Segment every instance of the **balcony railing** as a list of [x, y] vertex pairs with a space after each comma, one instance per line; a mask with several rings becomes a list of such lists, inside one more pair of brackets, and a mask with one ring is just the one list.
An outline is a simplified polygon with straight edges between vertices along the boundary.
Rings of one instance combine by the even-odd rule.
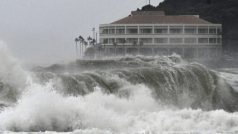
[[110, 27], [112, 26], [105, 27], [101, 27], [100, 30], [100, 35], [169, 35], [167, 34], [174, 35], [180, 34], [178, 35], [195, 35], [193, 34], [200, 35], [221, 35], [222, 32], [221, 27], [215, 26], [189, 26], [183, 25], [185, 26], [155, 26], [151, 27], [139, 26], [126, 26]]

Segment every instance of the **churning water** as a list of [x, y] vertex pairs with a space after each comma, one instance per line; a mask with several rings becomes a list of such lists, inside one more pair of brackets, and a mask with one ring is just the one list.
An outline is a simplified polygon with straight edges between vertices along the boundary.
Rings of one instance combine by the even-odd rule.
[[67, 65], [56, 65], [46, 68], [38, 68], [33, 71], [27, 71], [21, 68], [15, 59], [11, 57], [5, 47], [0, 46], [0, 132], [6, 133], [19, 132], [39, 132], [56, 133], [64, 132], [82, 134], [156, 134], [163, 133], [174, 134], [189, 133], [201, 134], [205, 133], [209, 134], [220, 133], [238, 133], [238, 111], [237, 75], [226, 72], [220, 73], [210, 70], [204, 66], [196, 63], [187, 63], [177, 56], [161, 57], [145, 57], [141, 56], [135, 57], [114, 58], [102, 60], [83, 60]]

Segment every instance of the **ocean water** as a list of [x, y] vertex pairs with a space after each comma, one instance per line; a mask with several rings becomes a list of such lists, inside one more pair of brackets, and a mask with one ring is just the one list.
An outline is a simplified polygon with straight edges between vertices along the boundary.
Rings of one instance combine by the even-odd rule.
[[30, 71], [23, 69], [16, 59], [11, 56], [5, 46], [0, 44], [0, 133], [64, 133], [87, 134], [234, 134], [238, 133], [238, 72], [236, 69], [221, 69], [218, 71], [211, 70], [203, 65], [196, 63], [188, 63], [176, 55], [160, 57], [128, 56], [124, 57], [110, 58], [99, 60], [82, 60], [66, 65], [55, 65], [46, 68], [40, 67]]

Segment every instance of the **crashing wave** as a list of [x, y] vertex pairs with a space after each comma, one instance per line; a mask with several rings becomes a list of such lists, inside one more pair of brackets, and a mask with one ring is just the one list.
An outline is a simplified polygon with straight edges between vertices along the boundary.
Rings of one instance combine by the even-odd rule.
[[66, 65], [56, 65], [44, 68], [40, 67], [30, 73], [21, 68], [17, 62], [11, 58], [5, 50], [0, 49], [0, 62], [2, 66], [0, 68], [0, 131], [30, 132], [49, 131], [84, 133], [144, 133], [158, 133], [174, 131], [207, 132], [213, 133], [218, 132], [230, 131], [234, 132], [238, 130], [237, 100], [238, 96], [236, 90], [218, 73], [209, 69], [204, 66], [197, 63], [188, 63], [182, 60], [179, 56], [175, 55], [167, 57], [149, 57], [139, 56], [135, 57], [131, 56], [114, 58], [99, 60], [78, 60], [77, 62]]
[[[237, 94], [229, 84], [214, 71], [212, 71], [197, 63], [186, 63], [177, 57], [161, 57], [157, 58], [151, 57], [127, 57], [125, 58], [116, 58], [110, 61], [106, 60], [95, 60], [81, 61], [76, 62], [80, 66], [86, 62], [91, 63], [86, 65], [88, 69], [81, 70], [81, 72], [69, 73], [61, 73], [47, 72], [48, 67], [42, 72], [38, 72], [38, 77], [43, 81], [47, 79], [55, 81], [55, 85], [60, 91], [66, 95], [70, 94], [75, 96], [87, 94], [94, 91], [94, 87], [98, 86], [106, 93], [120, 94], [123, 89], [130, 85], [143, 84], [150, 88], [153, 93], [155, 99], [156, 99], [167, 104], [172, 104], [182, 108], [200, 108], [204, 110], [221, 109], [232, 112], [237, 110]], [[112, 62], [117, 65], [126, 65], [123, 67], [117, 66], [110, 67], [110, 64], [105, 64], [105, 62]], [[90, 66], [96, 67], [97, 64], [109, 67], [105, 68], [99, 65], [96, 70], [91, 70]]]

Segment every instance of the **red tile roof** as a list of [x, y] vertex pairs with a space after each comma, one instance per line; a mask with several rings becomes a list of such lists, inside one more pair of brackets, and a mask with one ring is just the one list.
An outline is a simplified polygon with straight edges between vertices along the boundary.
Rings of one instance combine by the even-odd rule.
[[112, 23], [110, 24], [210, 24], [212, 23], [205, 20], [204, 20], [195, 15], [164, 15], [163, 11], [139, 11], [135, 12], [131, 12], [133, 13], [127, 17], [124, 18], [119, 20]]

